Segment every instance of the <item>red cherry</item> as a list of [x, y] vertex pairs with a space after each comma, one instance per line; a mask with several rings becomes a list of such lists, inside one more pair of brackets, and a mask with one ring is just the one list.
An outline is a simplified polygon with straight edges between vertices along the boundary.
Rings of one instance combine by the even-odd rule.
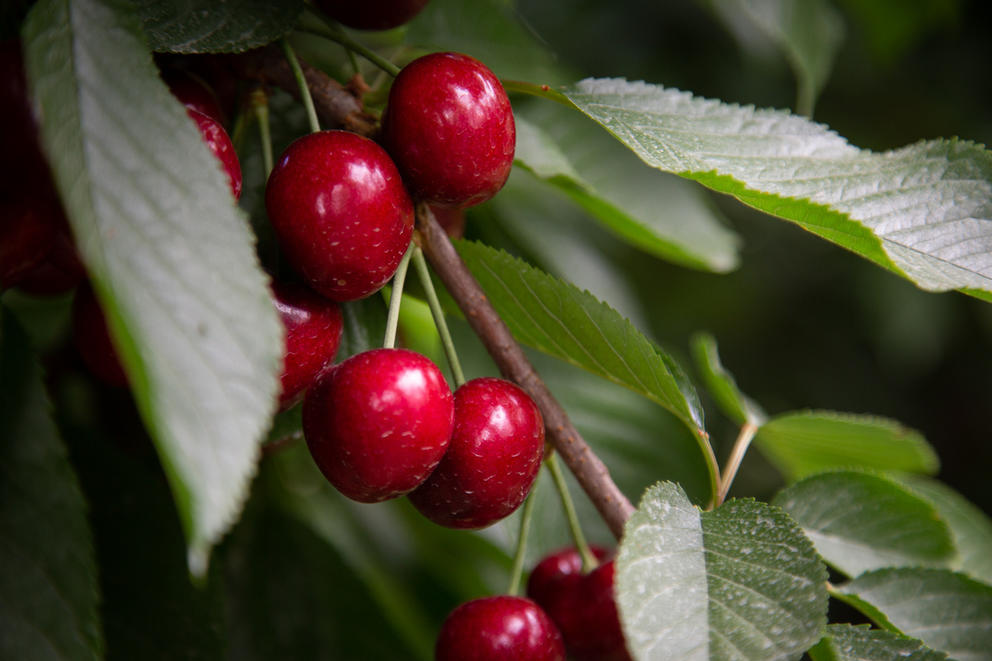
[[420, 485], [437, 465], [448, 446], [451, 435], [453, 413], [452, 394], [439, 368], [425, 356], [405, 349], [377, 349], [355, 355], [324, 373], [305, 395], [303, 410], [304, 435], [313, 458], [329, 482], [346, 496], [360, 502], [377, 502], [404, 495]]
[[220, 162], [228, 177], [232, 194], [236, 200], [240, 198], [242, 187], [242, 175], [239, 161], [231, 139], [219, 121], [197, 110], [187, 107], [187, 113], [195, 122], [205, 143]]
[[187, 109], [199, 112], [213, 119], [222, 125], [225, 123], [225, 117], [219, 101], [216, 95], [201, 78], [193, 74], [182, 71], [168, 73], [166, 80], [171, 92]]
[[380, 0], [369, 2], [357, 2], [353, 0], [317, 0], [316, 4], [326, 14], [346, 26], [362, 30], [387, 30], [405, 24], [423, 9], [429, 0]]
[[510, 102], [500, 82], [487, 67], [473, 58], [457, 53], [435, 53], [417, 59], [405, 67], [396, 78], [390, 91], [383, 127], [386, 144], [400, 171], [416, 197], [438, 204], [463, 207], [474, 205], [489, 199], [501, 189], [510, 174], [515, 148], [515, 126]]
[[455, 609], [443, 623], [435, 648], [435, 661], [565, 661], [565, 652], [560, 634], [545, 612], [530, 599], [510, 596], [495, 596], [466, 602]]
[[434, 214], [437, 221], [449, 237], [454, 238], [463, 238], [465, 233], [465, 226], [466, 220], [464, 212], [461, 208], [444, 206], [430, 205], [431, 210]]
[[496, 378], [479, 378], [466, 382], [454, 393], [454, 429], [449, 447], [440, 463], [424, 484], [409, 495], [410, 500], [421, 513], [439, 525], [455, 528], [468, 529], [485, 527], [509, 515], [524, 501], [539, 471], [544, 451], [544, 425], [540, 411], [528, 395], [512, 382]]
[[19, 289], [29, 294], [39, 296], [51, 296], [65, 293], [76, 287], [86, 279], [86, 271], [80, 259], [60, 205], [57, 212], [57, 227], [52, 245], [45, 259], [39, 264], [23, 275], [17, 284]]
[[[546, 611], [561, 632], [570, 655], [577, 661], [631, 661], [626, 648], [613, 593], [614, 561], [610, 559], [588, 574], [583, 574], [581, 557], [576, 549], [567, 549], [545, 557], [533, 570], [528, 581], [527, 594]], [[608, 555], [605, 550], [593, 547], [592, 552], [602, 562]]]
[[395, 272], [409, 244], [413, 227], [413, 205], [396, 168], [386, 152], [373, 141], [347, 131], [326, 131], [307, 135], [293, 142], [282, 155], [269, 177], [266, 192], [266, 207], [272, 224], [289, 261], [317, 292], [333, 300], [346, 301], [365, 297], [381, 288]]
[[87, 368], [102, 381], [113, 386], [125, 386], [129, 383], [127, 376], [119, 360], [111, 339], [104, 315], [93, 291], [88, 285], [78, 290], [73, 302], [72, 319], [73, 340]]
[[14, 286], [35, 268], [40, 265], [51, 249], [55, 238], [56, 226], [48, 209], [36, 200], [18, 199], [4, 204], [0, 205], [0, 290]]
[[300, 286], [287, 283], [273, 283], [275, 305], [286, 331], [286, 349], [281, 380], [280, 409], [287, 409], [297, 401], [299, 397], [316, 379], [322, 370], [330, 364], [339, 347], [342, 330], [342, 315], [338, 304], [319, 296]]

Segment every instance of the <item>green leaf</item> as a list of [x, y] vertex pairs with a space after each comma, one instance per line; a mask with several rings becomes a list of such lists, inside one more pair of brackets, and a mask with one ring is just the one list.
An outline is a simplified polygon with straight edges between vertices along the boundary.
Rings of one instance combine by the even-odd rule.
[[568, 79], [556, 64], [551, 53], [516, 16], [514, 10], [501, 0], [474, 0], [468, 3], [461, 0], [432, 0], [406, 27], [406, 42], [413, 46], [430, 50], [450, 50], [467, 53], [483, 62], [500, 77], [536, 81], [548, 84], [562, 84]]
[[992, 587], [973, 580], [961, 574], [942, 569], [918, 568], [881, 569], [864, 574], [837, 589], [835, 595], [860, 610], [879, 625], [921, 640], [931, 648], [945, 652], [956, 661], [986, 661], [992, 646]]
[[766, 419], [766, 415], [758, 405], [740, 391], [732, 374], [722, 365], [718, 352], [716, 340], [711, 334], [699, 333], [692, 338], [692, 352], [706, 387], [724, 413], [739, 425], [749, 424], [762, 425]]
[[696, 97], [673, 89], [619, 79], [586, 79], [563, 91], [569, 100], [611, 132], [651, 166], [695, 180], [712, 189], [732, 195], [748, 205], [793, 222], [913, 281], [923, 289], [934, 291], [957, 289], [986, 298], [992, 296], [992, 221], [992, 153], [977, 144], [957, 139], [920, 142], [900, 149], [879, 153], [858, 149], [823, 126], [783, 111], [759, 110]]
[[[458, 241], [456, 245], [461, 256], [485, 292], [487, 297], [518, 341], [629, 388], [671, 411], [694, 433], [704, 456], [711, 452], [703, 425], [702, 411], [695, 390], [675, 361], [606, 304], [570, 284], [553, 277], [503, 252], [470, 241]], [[716, 489], [716, 476], [711, 474], [712, 490]]]
[[941, 661], [947, 658], [945, 654], [927, 648], [921, 641], [891, 632], [877, 629], [871, 629], [866, 626], [853, 626], [846, 624], [832, 624], [827, 627], [827, 634], [822, 641], [808, 652], [814, 661]]
[[98, 604], [97, 569], [86, 504], [51, 415], [50, 405], [42, 380], [42, 371], [25, 335], [6, 308], [0, 307], [0, 488], [0, 658], [29, 661], [35, 659], [103, 659], [104, 647]]
[[934, 565], [946, 565], [953, 557], [955, 551], [949, 528], [931, 504], [896, 482], [883, 476], [851, 471], [840, 471], [819, 474], [805, 479], [781, 491], [772, 502], [786, 511], [799, 523], [820, 554], [828, 563], [849, 576], [855, 576], [869, 570], [890, 567]]
[[895, 421], [879, 417], [824, 411], [804, 411], [782, 414], [760, 426], [755, 443], [788, 480], [794, 480], [819, 471], [834, 468], [856, 467], [932, 474], [938, 470], [939, 462], [936, 453], [919, 433]]
[[992, 586], [992, 522], [987, 514], [949, 487], [937, 481], [919, 476], [906, 475], [899, 478], [905, 485], [931, 502], [949, 526], [958, 554], [950, 564], [950, 568], [958, 570]]
[[[785, 55], [797, 79], [797, 112], [810, 116], [817, 97], [827, 81], [844, 33], [844, 26], [841, 16], [827, 0], [711, 0], [714, 10], [745, 50], [761, 50], [755, 40], [767, 40], [775, 44]], [[761, 35], [755, 36], [754, 29]]]
[[287, 34], [293, 27], [303, 9], [303, 0], [282, 0], [275, 2], [264, 0], [228, 0], [220, 3], [207, 0], [135, 0], [135, 5], [152, 50], [179, 53], [222, 53], [241, 52], [267, 44]]
[[627, 524], [616, 563], [616, 596], [629, 649], [639, 661], [678, 659], [685, 661], [735, 659], [761, 660], [794, 659], [821, 638], [826, 622], [827, 595], [825, 587], [826, 572], [809, 541], [791, 519], [778, 508], [756, 501], [732, 500], [711, 512], [701, 512], [691, 504], [679, 486], [663, 482], [647, 490], [639, 507]]
[[580, 114], [555, 104], [529, 105], [516, 113], [517, 135], [516, 162], [561, 190], [621, 239], [646, 252], [691, 268], [724, 272], [736, 268], [739, 239], [726, 225], [726, 221], [698, 188], [677, 178], [645, 166], [638, 158]]
[[44, 0], [35, 6], [25, 27], [26, 63], [35, 102], [41, 109], [42, 136], [78, 246], [97, 293], [145, 423], [152, 434], [171, 485], [189, 545], [190, 567], [194, 574], [204, 574], [210, 548], [236, 518], [254, 472], [258, 448], [275, 407], [284, 333], [254, 251], [253, 239], [246, 220], [233, 204], [226, 178], [189, 117], [160, 80], [129, 5], [122, 0]]

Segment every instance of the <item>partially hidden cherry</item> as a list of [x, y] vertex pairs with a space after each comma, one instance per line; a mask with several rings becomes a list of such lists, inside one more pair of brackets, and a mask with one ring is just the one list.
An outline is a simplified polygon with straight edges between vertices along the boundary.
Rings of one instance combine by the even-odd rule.
[[454, 429], [449, 447], [440, 463], [424, 484], [408, 496], [419, 511], [437, 524], [451, 528], [472, 529], [485, 527], [509, 515], [524, 501], [539, 471], [544, 452], [544, 424], [539, 410], [528, 394], [510, 381], [488, 377], [469, 380], [454, 393]]
[[565, 651], [560, 634], [546, 613], [530, 599], [510, 596], [495, 596], [466, 602], [451, 612], [443, 624], [435, 648], [435, 661], [565, 661]]
[[[45, 259], [39, 264], [23, 275], [17, 284], [17, 288], [27, 293], [38, 296], [51, 296], [65, 293], [76, 287], [86, 279], [85, 268], [81, 262], [67, 223], [59, 205], [58, 213], [61, 221], [56, 223], [57, 227], [52, 245]], [[59, 204], [56, 199], [55, 204]]]
[[481, 203], [496, 194], [506, 182], [512, 166], [515, 146], [515, 126], [510, 102], [501, 83], [484, 64], [468, 56], [451, 52], [426, 55], [410, 63], [397, 76], [390, 91], [383, 123], [385, 144], [415, 196], [431, 203], [452, 206], [465, 207]]
[[72, 320], [73, 341], [88, 369], [103, 382], [113, 386], [126, 386], [129, 380], [121, 364], [111, 339], [104, 315], [93, 291], [88, 285], [78, 289], [73, 302]]
[[561, 632], [569, 653], [576, 661], [630, 661], [622, 632], [613, 592], [614, 562], [604, 549], [592, 547], [592, 551], [602, 564], [587, 574], [583, 574], [581, 557], [576, 549], [566, 549], [545, 557], [533, 570], [527, 583], [527, 594], [546, 611]]
[[166, 81], [172, 94], [188, 109], [197, 111], [212, 118], [222, 125], [225, 123], [225, 116], [217, 96], [199, 76], [185, 71], [170, 72], [166, 77]]
[[187, 113], [195, 122], [203, 140], [221, 164], [228, 178], [232, 194], [236, 200], [240, 198], [242, 187], [242, 175], [239, 161], [231, 139], [219, 121], [197, 110], [187, 107]]
[[391, 278], [408, 247], [413, 229], [413, 205], [394, 164], [386, 152], [373, 141], [347, 131], [323, 131], [301, 137], [291, 144], [279, 159], [267, 181], [266, 206], [270, 220], [289, 262], [317, 292], [333, 300], [346, 301], [362, 298], [378, 290]]
[[301, 286], [290, 283], [279, 282], [272, 285], [276, 307], [286, 331], [286, 347], [281, 381], [280, 408], [285, 409], [294, 404], [308, 387], [314, 383], [318, 376], [331, 362], [339, 347], [342, 331], [342, 314], [338, 304], [322, 297]]
[[329, 16], [346, 26], [362, 30], [387, 30], [405, 24], [423, 9], [429, 0], [382, 0], [363, 2], [352, 0], [315, 0], [318, 7]]
[[36, 200], [26, 199], [18, 199], [7, 202], [0, 202], [0, 291], [17, 284], [36, 267], [40, 265], [51, 250], [55, 238], [56, 226], [48, 210]]
[[450, 441], [453, 415], [452, 394], [439, 368], [425, 356], [405, 349], [376, 349], [352, 356], [324, 373], [305, 395], [303, 409], [303, 430], [308, 447], [317, 465], [331, 484], [347, 497], [360, 502], [379, 502], [406, 494], [421, 484], [438, 464]]

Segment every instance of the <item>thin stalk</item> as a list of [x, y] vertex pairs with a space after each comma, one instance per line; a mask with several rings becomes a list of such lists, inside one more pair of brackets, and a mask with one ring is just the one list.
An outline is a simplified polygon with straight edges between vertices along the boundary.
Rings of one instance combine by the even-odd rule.
[[522, 581], [523, 567], [534, 501], [534, 487], [524, 502], [521, 514], [519, 533], [511, 573], [511, 578], [507, 592], [511, 597], [519, 594]]
[[505, 90], [509, 93], [518, 92], [551, 100], [568, 107], [572, 109], [578, 109], [572, 101], [562, 93], [554, 89], [547, 85], [542, 85], [521, 81], [502, 79], [501, 82]]
[[759, 427], [751, 422], [746, 422], [741, 428], [721, 477], [719, 489], [715, 502], [715, 506], [719, 506], [724, 502], [751, 442]]
[[394, 348], [398, 324], [399, 313], [408, 265], [413, 251], [412, 242], [403, 257], [394, 275], [391, 289], [383, 348]]
[[251, 98], [251, 102], [258, 124], [262, 150], [264, 170], [267, 178], [274, 166], [274, 161], [271, 136], [268, 97], [266, 93], [260, 89], [253, 91]]
[[431, 278], [426, 261], [420, 248], [415, 246], [413, 250], [413, 261], [422, 285], [425, 291], [434, 322], [440, 337], [444, 351], [455, 381], [456, 388], [464, 384], [465, 379], [449, 329], [446, 323], [446, 319]]
[[569, 527], [577, 549], [582, 559], [582, 568], [584, 573], [591, 571], [597, 567], [598, 561], [590, 549], [584, 535], [562, 471], [557, 462], [557, 455], [552, 452], [545, 460], [545, 464], [551, 474], [560, 497]]
[[343, 46], [348, 50], [361, 56], [392, 76], [396, 76], [401, 71], [399, 67], [381, 56], [363, 44], [355, 40], [349, 35], [335, 22], [307, 5], [304, 6], [307, 13], [320, 19], [321, 25], [301, 25], [298, 29], [302, 31], [324, 37]]
[[319, 123], [313, 101], [301, 66], [292, 48], [287, 39], [283, 38], [281, 42], [285, 55], [295, 77], [306, 111], [311, 132], [315, 133], [320, 131]]

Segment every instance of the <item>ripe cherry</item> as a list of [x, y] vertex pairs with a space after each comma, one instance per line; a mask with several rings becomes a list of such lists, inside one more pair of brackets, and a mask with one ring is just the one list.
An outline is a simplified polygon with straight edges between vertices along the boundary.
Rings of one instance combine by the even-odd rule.
[[51, 214], [39, 201], [26, 198], [0, 202], [0, 291], [15, 285], [34, 269], [41, 264], [52, 248], [56, 230]]
[[286, 331], [286, 349], [281, 380], [280, 409], [286, 409], [293, 405], [307, 388], [312, 385], [322, 370], [329, 366], [339, 347], [342, 330], [342, 315], [338, 304], [321, 297], [301, 286], [288, 283], [273, 283], [275, 305]]
[[565, 652], [561, 636], [545, 612], [530, 599], [510, 596], [497, 596], [473, 600], [458, 606], [445, 620], [436, 643], [435, 661], [504, 661], [510, 659], [517, 661], [565, 661]]
[[361, 30], [387, 30], [405, 24], [423, 9], [429, 0], [380, 0], [372, 2], [357, 2], [353, 0], [317, 0], [316, 3], [322, 11], [344, 25]]
[[[567, 549], [545, 557], [533, 570], [528, 581], [527, 594], [546, 611], [561, 632], [569, 653], [576, 661], [631, 661], [626, 648], [613, 593], [614, 563], [611, 558], [587, 574], [582, 574], [582, 560], [576, 549]], [[592, 548], [594, 554], [601, 562], [608, 557], [604, 549]]]
[[528, 395], [512, 382], [496, 378], [479, 378], [467, 382], [456, 390], [454, 397], [454, 429], [449, 447], [440, 463], [424, 484], [409, 495], [410, 500], [419, 511], [434, 522], [447, 527], [469, 529], [485, 527], [509, 515], [524, 501], [539, 471], [544, 451], [544, 425], [540, 411]]
[[414, 60], [399, 73], [391, 88], [383, 124], [385, 143], [415, 197], [437, 204], [464, 207], [478, 204], [490, 198], [500, 190], [509, 176], [515, 150], [515, 126], [510, 102], [500, 82], [487, 67], [473, 58], [457, 53], [434, 53]]
[[200, 77], [184, 71], [177, 71], [168, 74], [166, 80], [171, 93], [189, 110], [195, 110], [215, 120], [223, 126], [225, 120], [224, 113], [216, 95]]
[[377, 502], [404, 495], [419, 486], [437, 465], [448, 446], [451, 435], [453, 414], [452, 394], [439, 368], [425, 356], [405, 349], [375, 349], [351, 357], [324, 373], [305, 395], [303, 410], [304, 435], [313, 458], [329, 482], [347, 497], [360, 502]]
[[52, 246], [44, 260], [22, 276], [17, 284], [18, 288], [27, 293], [38, 296], [51, 296], [65, 293], [76, 287], [86, 279], [86, 271], [80, 259], [66, 221], [59, 206], [59, 216], [61, 220], [56, 222], [57, 226]]
[[240, 198], [242, 187], [242, 175], [239, 161], [231, 139], [219, 121], [197, 110], [187, 107], [187, 113], [194, 121], [204, 141], [221, 164], [228, 178], [232, 194], [236, 200]]
[[272, 224], [290, 263], [318, 293], [338, 302], [364, 298], [381, 288], [395, 272], [409, 244], [413, 227], [413, 205], [396, 168], [386, 152], [373, 141], [347, 131], [325, 131], [307, 135], [293, 142], [282, 155], [269, 177], [266, 192], [266, 207]]
[[104, 315], [92, 289], [88, 286], [79, 287], [73, 302], [72, 321], [73, 341], [88, 369], [103, 382], [113, 386], [126, 386], [129, 380], [121, 364], [111, 339]]

